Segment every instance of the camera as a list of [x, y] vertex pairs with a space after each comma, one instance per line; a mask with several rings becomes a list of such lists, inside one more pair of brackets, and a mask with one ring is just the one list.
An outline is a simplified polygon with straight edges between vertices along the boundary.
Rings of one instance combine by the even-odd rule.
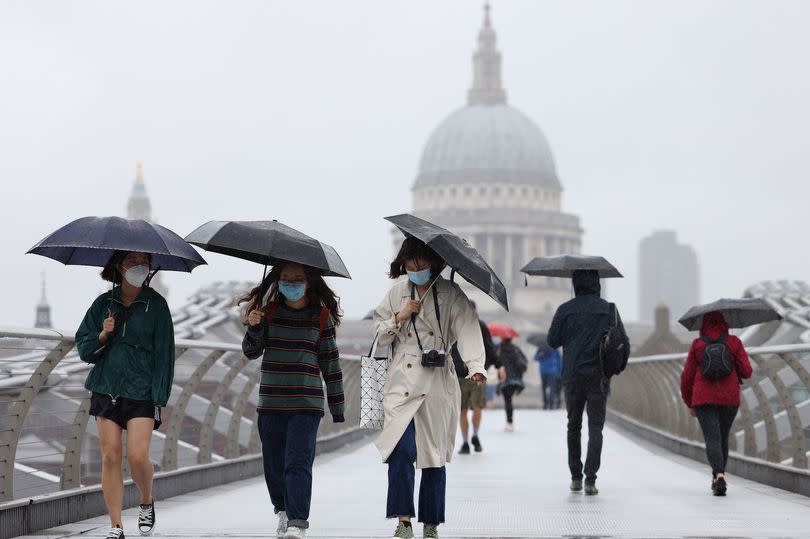
[[421, 365], [424, 367], [444, 367], [446, 363], [446, 352], [443, 350], [437, 350], [432, 349], [428, 350], [424, 350], [422, 354]]

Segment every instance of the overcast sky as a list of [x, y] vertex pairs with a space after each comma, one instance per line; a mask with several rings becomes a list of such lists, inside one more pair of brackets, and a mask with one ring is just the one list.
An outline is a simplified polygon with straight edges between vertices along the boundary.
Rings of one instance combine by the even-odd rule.
[[[118, 2], [6, 0], [0, 4], [0, 231], [4, 253], [0, 276], [3, 296], [0, 325], [31, 326], [39, 293], [40, 271], [46, 270], [55, 327], [74, 330], [90, 302], [103, 287], [94, 268], [67, 267], [24, 252], [50, 231], [80, 216], [123, 214], [139, 159], [157, 221], [183, 235], [209, 219], [277, 219], [337, 247], [355, 280], [333, 280], [349, 316], [360, 316], [376, 305], [388, 286], [384, 273], [391, 250], [391, 232], [381, 217], [411, 209], [410, 191], [421, 151], [433, 127], [464, 102], [471, 79], [471, 57], [482, 16], [481, 1], [165, 1]], [[564, 210], [582, 216], [585, 252], [606, 255], [628, 278], [609, 286], [628, 320], [637, 317], [638, 240], [656, 229], [671, 228], [696, 249], [702, 265], [702, 299], [739, 295], [747, 286], [763, 279], [808, 279], [807, 221], [810, 143], [810, 1], [571, 1], [495, 0], [493, 10], [509, 102], [533, 118], [549, 139], [564, 189]], [[169, 274], [170, 304], [177, 306], [200, 285], [221, 279], [259, 279], [260, 266], [204, 252], [210, 265], [188, 274]]]

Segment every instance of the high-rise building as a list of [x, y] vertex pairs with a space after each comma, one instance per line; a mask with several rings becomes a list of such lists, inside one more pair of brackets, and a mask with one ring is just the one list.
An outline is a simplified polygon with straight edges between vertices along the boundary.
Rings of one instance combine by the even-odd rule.
[[36, 308], [35, 327], [38, 328], [52, 328], [51, 313], [51, 308], [47, 300], [46, 293], [46, 283], [44, 271], [42, 275], [41, 292], [41, 298]]
[[667, 306], [675, 319], [679, 318], [692, 306], [700, 302], [699, 283], [699, 266], [697, 256], [692, 247], [678, 243], [676, 231], [660, 230], [641, 240], [639, 250], [639, 317], [641, 321], [652, 321], [656, 308], [662, 305]]
[[[136, 174], [132, 190], [127, 203], [127, 218], [132, 219], [140, 219], [153, 223], [151, 202], [147, 194], [143, 176], [142, 163], [136, 162]], [[161, 278], [161, 274], [156, 274], [151, 281], [150, 286], [165, 298], [168, 296], [168, 290]]]
[[527, 287], [520, 270], [532, 257], [580, 252], [582, 233], [578, 217], [561, 212], [562, 187], [558, 178], [553, 155], [545, 135], [531, 119], [507, 103], [507, 96], [501, 80], [501, 57], [487, 4], [473, 59], [473, 78], [466, 105], [449, 115], [432, 133], [424, 148], [413, 188], [414, 213], [463, 237], [483, 255], [504, 283], [509, 293], [510, 313], [506, 313], [482, 293], [458, 279], [486, 320], [508, 321], [522, 328], [547, 326], [557, 306], [571, 297], [570, 280], [529, 277]]

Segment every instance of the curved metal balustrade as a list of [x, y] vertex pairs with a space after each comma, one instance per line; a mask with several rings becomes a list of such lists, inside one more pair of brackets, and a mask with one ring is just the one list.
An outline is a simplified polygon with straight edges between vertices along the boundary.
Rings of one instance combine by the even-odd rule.
[[[754, 375], [743, 383], [740, 411], [732, 429], [729, 448], [737, 454], [800, 470], [807, 470], [810, 444], [810, 344], [756, 347], [748, 348]], [[614, 379], [609, 404], [612, 410], [643, 424], [679, 438], [702, 443], [703, 439], [697, 420], [690, 415], [680, 396], [680, 377], [687, 354], [672, 354], [631, 359], [625, 372]]]
[[[82, 385], [91, 366], [81, 361], [74, 348], [74, 337], [47, 330], [16, 330], [0, 328], [0, 502], [37, 496], [67, 489], [98, 484], [101, 476], [101, 455], [95, 422], [89, 419], [89, 394]], [[179, 339], [176, 343], [176, 361], [174, 386], [168, 406], [162, 410], [163, 426], [153, 436], [150, 456], [158, 471], [168, 471], [196, 465], [231, 460], [260, 453], [261, 447], [255, 426], [261, 360], [249, 361], [242, 355], [240, 345]], [[346, 423], [334, 424], [327, 413], [319, 429], [319, 441], [358, 429], [359, 419], [359, 357], [341, 357], [346, 401]]]

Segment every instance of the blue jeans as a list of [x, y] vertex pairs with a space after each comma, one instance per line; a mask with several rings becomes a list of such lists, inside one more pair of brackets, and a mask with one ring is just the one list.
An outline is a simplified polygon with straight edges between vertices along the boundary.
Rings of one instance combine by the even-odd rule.
[[259, 414], [258, 421], [259, 432], [262, 443], [263, 464], [266, 483], [275, 512], [286, 511], [290, 526], [308, 528], [312, 488], [312, 469], [315, 453], [316, 437], [321, 417], [315, 414], [268, 414]]
[[559, 407], [560, 402], [559, 381], [560, 377], [555, 374], [541, 374], [542, 389], [544, 405], [544, 409], [554, 409]]
[[[396, 518], [402, 516], [415, 517], [414, 499], [416, 448], [415, 426], [412, 420], [387, 461], [388, 469], [387, 518]], [[426, 524], [438, 525], [445, 521], [446, 470], [444, 466], [440, 468], [430, 468], [422, 469], [419, 496], [419, 521]]]

